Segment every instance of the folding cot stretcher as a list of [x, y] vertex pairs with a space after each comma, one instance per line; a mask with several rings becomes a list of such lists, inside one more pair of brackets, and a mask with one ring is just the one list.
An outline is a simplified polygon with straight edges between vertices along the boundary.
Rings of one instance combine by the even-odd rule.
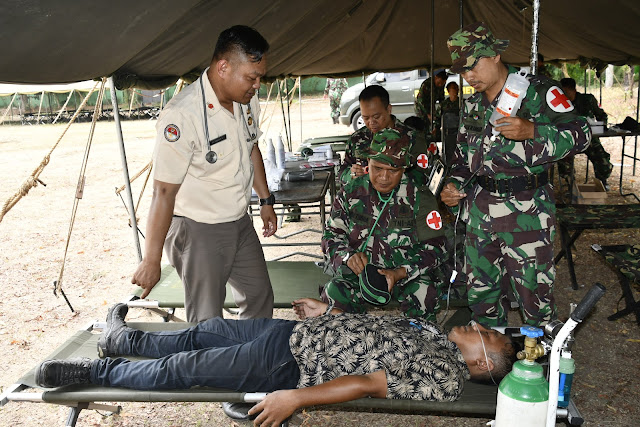
[[[221, 389], [205, 388], [194, 388], [187, 390], [155, 391], [142, 391], [120, 388], [89, 385], [60, 387], [56, 389], [48, 389], [42, 392], [32, 392], [35, 387], [35, 367], [23, 376], [17, 383], [10, 386], [0, 398], [0, 405], [4, 405], [11, 401], [40, 402], [69, 406], [70, 410], [66, 425], [74, 426], [82, 409], [96, 409], [117, 412], [118, 406], [100, 404], [95, 402], [247, 402], [258, 401], [264, 395], [260, 393], [244, 393]], [[332, 408], [371, 409], [387, 412], [409, 411], [421, 413], [432, 413], [471, 414], [491, 416], [495, 413], [497, 387], [466, 382], [462, 397], [455, 402], [436, 402], [366, 398], [331, 406]], [[44, 360], [79, 357], [98, 358], [96, 347], [100, 334], [96, 332], [94, 327], [97, 323], [77, 332]], [[187, 323], [163, 322], [128, 322], [129, 326], [146, 331], [169, 330], [176, 330], [191, 326]], [[468, 309], [460, 309], [452, 316], [446, 325], [466, 324], [470, 317]], [[141, 358], [130, 357], [133, 361]]]
[[554, 259], [556, 266], [563, 257], [567, 260], [573, 289], [578, 289], [578, 287], [572, 254], [572, 246], [584, 230], [595, 229], [619, 229], [640, 228], [640, 204], [614, 205], [563, 205], [559, 204], [556, 211], [556, 215], [559, 232], [561, 239], [561, 249]]
[[[328, 282], [330, 277], [324, 274], [321, 268], [311, 261], [267, 261], [267, 266], [274, 294], [274, 308], [291, 308], [291, 302], [299, 298], [308, 297], [318, 298], [319, 294], [319, 289]], [[153, 311], [161, 315], [165, 321], [172, 320], [180, 320], [174, 316], [174, 308], [184, 308], [184, 290], [179, 276], [172, 266], [167, 265], [162, 268], [161, 279], [144, 301], [139, 298], [143, 291], [139, 287], [125, 301], [129, 307], [142, 307]], [[230, 286], [228, 284], [224, 307], [228, 309], [236, 308]]]

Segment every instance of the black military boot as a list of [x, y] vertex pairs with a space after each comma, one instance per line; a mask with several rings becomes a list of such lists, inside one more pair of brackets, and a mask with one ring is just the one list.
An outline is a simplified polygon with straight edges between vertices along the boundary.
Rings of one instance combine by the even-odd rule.
[[89, 384], [92, 359], [86, 358], [76, 358], [65, 360], [48, 360], [41, 363], [36, 369], [35, 380], [37, 385], [44, 388], [52, 388], [75, 384]]
[[124, 320], [128, 310], [128, 305], [121, 303], [119, 303], [110, 308], [106, 318], [107, 322], [107, 327], [104, 331], [97, 344], [98, 353], [100, 358], [104, 358], [108, 356], [113, 356], [119, 354], [118, 349], [126, 332], [132, 329], [127, 327]]

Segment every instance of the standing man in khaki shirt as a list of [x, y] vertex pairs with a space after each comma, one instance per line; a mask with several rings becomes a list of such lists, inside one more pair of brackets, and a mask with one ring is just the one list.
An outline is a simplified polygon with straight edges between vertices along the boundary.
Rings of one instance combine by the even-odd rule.
[[268, 191], [262, 156], [257, 144], [262, 133], [258, 127], [259, 103], [256, 93], [267, 70], [266, 55], [270, 45], [255, 29], [238, 25], [223, 31], [219, 36], [210, 66], [201, 77], [170, 101], [158, 119], [156, 144], [154, 154], [154, 192], [149, 214], [144, 256], [131, 281], [144, 289], [142, 298], [146, 297], [159, 280], [163, 245], [171, 264], [175, 267], [184, 284], [186, 316], [189, 322], [199, 322], [222, 314], [227, 282], [231, 284], [235, 300], [240, 309], [239, 318], [271, 318], [273, 311], [273, 294], [261, 245], [251, 220], [247, 213], [252, 186], [259, 197], [264, 237], [274, 235], [277, 226], [273, 204], [276, 198]]

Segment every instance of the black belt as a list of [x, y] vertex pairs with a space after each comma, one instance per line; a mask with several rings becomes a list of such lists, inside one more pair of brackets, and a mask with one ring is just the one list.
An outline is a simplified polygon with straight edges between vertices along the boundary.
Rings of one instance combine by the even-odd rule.
[[491, 192], [511, 195], [522, 191], [535, 189], [545, 185], [549, 182], [547, 170], [539, 174], [531, 174], [502, 179], [497, 179], [487, 176], [477, 176], [477, 183], [484, 189]]

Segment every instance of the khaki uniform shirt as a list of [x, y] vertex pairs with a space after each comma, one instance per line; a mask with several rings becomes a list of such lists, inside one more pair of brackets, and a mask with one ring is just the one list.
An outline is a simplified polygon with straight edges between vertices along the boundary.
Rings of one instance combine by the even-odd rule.
[[[262, 133], [258, 127], [259, 107], [258, 96], [254, 97], [247, 106], [233, 102], [233, 115], [220, 104], [204, 71], [201, 77], [186, 88], [169, 102], [158, 119], [156, 144], [154, 154], [154, 179], [169, 183], [181, 185], [176, 197], [174, 214], [187, 217], [197, 222], [213, 224], [235, 221], [245, 215], [250, 201], [253, 181], [253, 166], [250, 156], [254, 145]], [[217, 154], [216, 163], [208, 163], [205, 157], [209, 149], [205, 134], [205, 111], [207, 115], [209, 140], [221, 140], [209, 148]], [[204, 87], [204, 106], [203, 101], [202, 87]]]

